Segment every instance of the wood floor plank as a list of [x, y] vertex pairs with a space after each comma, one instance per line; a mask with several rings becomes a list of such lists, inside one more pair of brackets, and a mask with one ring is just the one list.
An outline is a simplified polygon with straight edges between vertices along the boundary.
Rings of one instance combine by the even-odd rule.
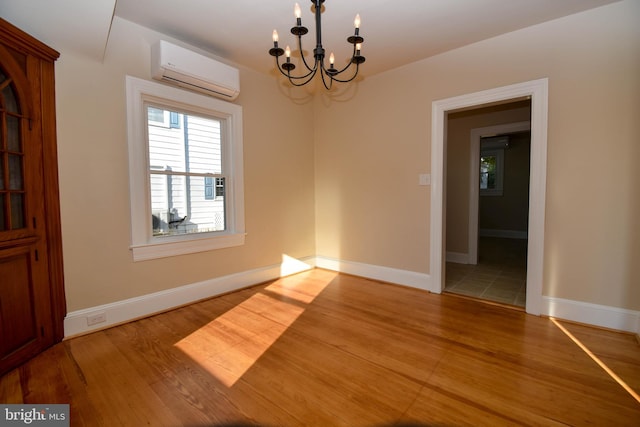
[[[496, 408], [483, 407], [472, 400], [468, 400], [439, 388], [425, 388], [419, 395], [414, 403], [402, 417], [401, 422], [405, 423], [410, 426], [414, 423], [419, 426], [424, 424], [425, 420], [429, 420], [429, 425], [437, 426], [478, 427], [507, 427], [533, 425], [529, 421], [523, 418], [513, 419]], [[537, 419], [535, 425], [565, 427], [565, 424], [548, 420]]]
[[[269, 353], [269, 357], [279, 360], [286, 356], [290, 363], [295, 364], [304, 372], [313, 373], [314, 381], [308, 385], [307, 391], [317, 389], [317, 395], [329, 394], [335, 403], [333, 408], [341, 408], [337, 416], [341, 416], [344, 411], [363, 422], [368, 420], [371, 425], [399, 417], [411, 404], [420, 388], [420, 384], [407, 377], [396, 373], [389, 369], [325, 343], [289, 329], [280, 339]], [[250, 382], [252, 371], [246, 377]]]
[[10, 404], [19, 404], [23, 403], [23, 394], [21, 384], [21, 378], [18, 369], [14, 369], [5, 375], [0, 381], [0, 402]]
[[563, 322], [558, 322], [565, 328], [578, 340], [582, 343], [597, 357], [618, 375], [623, 381], [640, 394], [640, 351], [638, 351], [638, 340], [636, 336], [628, 333], [617, 332], [595, 328], [569, 322]]
[[[293, 329], [327, 343], [349, 353], [385, 367], [397, 373], [402, 374], [419, 382], [425, 381], [446, 352], [448, 345], [446, 341], [435, 339], [425, 340], [425, 335], [401, 329], [393, 325], [382, 323], [375, 323], [367, 319], [352, 315], [338, 314], [327, 309], [314, 309], [302, 315], [294, 325]], [[404, 339], [396, 339], [400, 333]]]
[[[522, 371], [517, 368], [498, 363], [491, 357], [464, 351], [457, 351], [447, 357], [430, 379], [429, 383], [442, 389], [452, 391], [455, 395], [476, 403], [484, 408], [499, 409], [500, 413], [511, 418], [522, 420], [528, 425], [559, 421], [572, 425], [606, 425], [611, 422], [611, 415], [615, 413], [616, 425], [635, 425], [639, 419], [639, 409], [630, 396], [621, 394], [612, 380], [603, 375], [598, 387], [589, 386], [573, 381], [566, 381], [562, 376], [544, 375], [544, 372]], [[602, 395], [600, 389], [610, 389], [612, 394]]]
[[179, 421], [155, 394], [144, 377], [140, 376], [137, 371], [111, 342], [105, 332], [99, 332], [90, 335], [77, 338], [70, 343], [71, 350], [78, 364], [83, 371], [87, 382], [86, 392], [102, 419], [109, 420], [113, 425], [130, 426], [137, 426], [146, 424], [155, 425], [178, 425]]
[[45, 351], [37, 358], [33, 359], [31, 363], [26, 364], [19, 368], [23, 386], [22, 390], [25, 403], [36, 403], [40, 402], [53, 403], [67, 403], [71, 397], [71, 393], [69, 389], [69, 382], [64, 374], [64, 370], [58, 368], [66, 361], [66, 356], [64, 346], [56, 346]]
[[[551, 320], [506, 308], [316, 269], [214, 298], [134, 322], [65, 341], [0, 378], [0, 402], [70, 403], [72, 426], [194, 426], [215, 425], [383, 427], [397, 424], [498, 426], [527, 425], [639, 425], [640, 405]], [[567, 323], [565, 327], [634, 389], [640, 388], [640, 346], [633, 336]]]

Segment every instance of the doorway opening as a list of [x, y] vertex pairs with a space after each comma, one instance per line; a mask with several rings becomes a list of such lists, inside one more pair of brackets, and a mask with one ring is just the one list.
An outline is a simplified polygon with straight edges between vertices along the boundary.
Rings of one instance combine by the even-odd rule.
[[449, 113], [447, 118], [446, 187], [447, 200], [446, 213], [446, 237], [445, 292], [464, 295], [523, 308], [526, 304], [530, 150], [530, 130], [531, 100], [526, 99]]

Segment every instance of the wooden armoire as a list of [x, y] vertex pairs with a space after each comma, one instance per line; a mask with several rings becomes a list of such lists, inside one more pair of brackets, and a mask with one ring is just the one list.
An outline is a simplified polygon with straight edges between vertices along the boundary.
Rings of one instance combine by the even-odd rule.
[[63, 276], [62, 244], [58, 182], [55, 100], [54, 63], [59, 53], [0, 18], [0, 376], [63, 339], [63, 322], [66, 311]]

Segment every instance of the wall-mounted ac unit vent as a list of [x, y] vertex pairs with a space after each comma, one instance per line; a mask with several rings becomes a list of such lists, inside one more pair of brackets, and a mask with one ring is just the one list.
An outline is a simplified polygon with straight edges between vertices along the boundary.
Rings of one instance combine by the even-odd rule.
[[227, 100], [232, 100], [236, 99], [240, 91], [239, 71], [235, 68], [165, 41], [159, 41], [151, 47], [151, 72], [152, 78], [172, 83], [182, 87]]

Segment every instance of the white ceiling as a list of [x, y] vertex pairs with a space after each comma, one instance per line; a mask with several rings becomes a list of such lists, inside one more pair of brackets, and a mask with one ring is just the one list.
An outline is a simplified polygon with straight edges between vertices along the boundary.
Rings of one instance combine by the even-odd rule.
[[[269, 72], [273, 67], [273, 58], [266, 53], [273, 44], [271, 38], [273, 28], [279, 31], [281, 47], [295, 42], [289, 31], [294, 22], [293, 7], [296, 0], [5, 0], [0, 0], [0, 16], [57, 49], [73, 49], [102, 61], [114, 15], [168, 35], [218, 56], [261, 72]], [[365, 39], [361, 52], [368, 60], [360, 67], [363, 75], [371, 75], [488, 38], [614, 2], [619, 0], [347, 0], [327, 0], [324, 4], [322, 36], [325, 50], [335, 52], [337, 67], [352, 53], [345, 37], [353, 34], [353, 19], [358, 12], [362, 20], [360, 33]], [[303, 24], [311, 31], [303, 38], [304, 50], [312, 51], [315, 46], [314, 19], [310, 0], [297, 0], [301, 4]]]

